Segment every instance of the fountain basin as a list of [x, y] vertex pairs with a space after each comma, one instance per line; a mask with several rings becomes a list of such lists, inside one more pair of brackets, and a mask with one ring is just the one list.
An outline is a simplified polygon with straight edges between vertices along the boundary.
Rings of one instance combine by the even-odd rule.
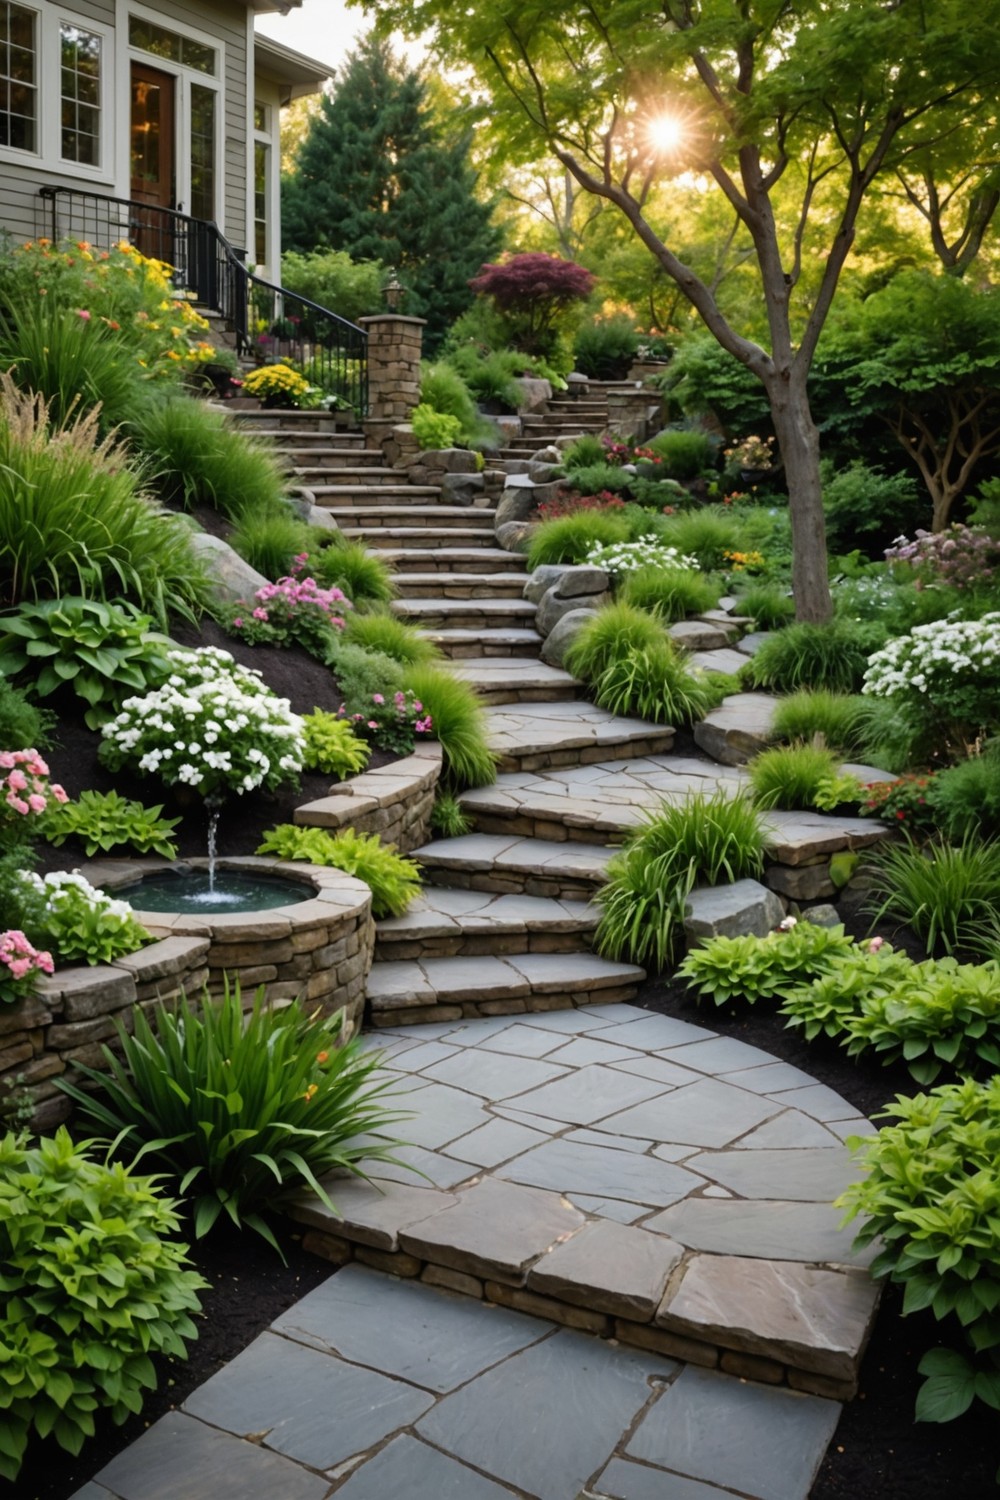
[[159, 873], [149, 874], [134, 882], [117, 888], [116, 895], [145, 912], [212, 915], [263, 911], [298, 904], [315, 896], [315, 887], [309, 883], [271, 874], [229, 870], [218, 874], [214, 879], [207, 871], [187, 866], [176, 866]]

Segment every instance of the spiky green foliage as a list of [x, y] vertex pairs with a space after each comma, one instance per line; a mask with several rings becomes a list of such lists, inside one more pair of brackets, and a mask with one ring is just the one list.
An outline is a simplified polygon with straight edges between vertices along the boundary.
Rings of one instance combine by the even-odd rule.
[[809, 689], [848, 694], [860, 691], [870, 655], [880, 636], [878, 628], [850, 621], [837, 619], [822, 625], [800, 623], [789, 626], [762, 642], [742, 674], [750, 686], [786, 693]]
[[405, 666], [411, 666], [440, 660], [440, 654], [432, 643], [411, 626], [387, 612], [373, 612], [365, 614], [351, 614], [346, 617], [345, 639], [368, 650], [380, 652]]
[[453, 794], [439, 790], [436, 794], [431, 816], [431, 827], [434, 833], [443, 838], [461, 837], [469, 833], [473, 826], [472, 821], [463, 810], [459, 801]]
[[529, 571], [545, 564], [578, 564], [584, 562], [590, 549], [595, 545], [609, 545], [630, 540], [632, 535], [627, 521], [619, 515], [596, 511], [581, 511], [543, 523], [532, 532], [527, 555]]
[[772, 738], [782, 742], [811, 741], [818, 735], [829, 748], [843, 756], [861, 751], [865, 741], [865, 726], [869, 701], [857, 696], [834, 693], [825, 690], [811, 691], [806, 688], [779, 701], [775, 709], [771, 729]]
[[480, 701], [473, 687], [442, 666], [427, 664], [405, 669], [405, 684], [416, 696], [432, 719], [432, 734], [440, 742], [443, 754], [443, 777], [450, 787], [473, 787], [491, 784], [496, 778], [496, 757], [488, 745], [485, 718]]
[[337, 1169], [362, 1176], [361, 1162], [390, 1158], [393, 1143], [372, 1141], [368, 1132], [381, 1131], [401, 1117], [384, 1108], [390, 1083], [373, 1081], [380, 1054], [361, 1050], [360, 1037], [341, 1045], [343, 1011], [325, 1017], [296, 1000], [282, 1010], [267, 1007], [262, 989], [245, 1015], [238, 985], [227, 986], [220, 1001], [206, 995], [200, 1009], [185, 1000], [175, 1007], [157, 1006], [152, 1027], [143, 1008], [134, 1010], [134, 1036], [119, 1024], [118, 1052], [104, 1047], [104, 1070], [79, 1067], [97, 1092], [63, 1083], [88, 1120], [106, 1132], [117, 1153], [130, 1155], [135, 1163], [149, 1159], [179, 1182], [180, 1194], [192, 1197], [195, 1235], [202, 1238], [225, 1212], [236, 1226], [256, 1230], [281, 1254], [264, 1214], [280, 1207], [306, 1186], [336, 1211], [319, 1178]]
[[339, 587], [359, 610], [372, 605], [387, 604], [395, 595], [396, 591], [391, 570], [375, 551], [367, 549], [363, 543], [342, 539], [320, 549], [310, 550], [308, 567], [317, 581], [328, 587]]
[[609, 663], [594, 682], [594, 699], [599, 706], [615, 714], [637, 717], [661, 725], [686, 726], [703, 717], [719, 700], [706, 678], [690, 669], [671, 641], [666, 640], [649, 647], [638, 649]]
[[296, 558], [308, 549], [310, 537], [309, 527], [284, 502], [247, 506], [240, 514], [229, 539], [230, 545], [252, 567], [272, 582], [289, 575]]
[[399, 853], [395, 845], [383, 843], [377, 835], [359, 833], [349, 827], [335, 834], [319, 828], [283, 824], [267, 830], [256, 852], [338, 869], [364, 882], [372, 891], [372, 913], [376, 920], [402, 915], [421, 890], [420, 870], [414, 861]]
[[873, 895], [870, 906], [874, 922], [889, 918], [910, 927], [924, 943], [928, 954], [968, 952], [990, 955], [997, 952], [1000, 938], [997, 914], [1000, 909], [1000, 841], [983, 841], [975, 834], [965, 836], [960, 844], [932, 843], [921, 848], [911, 842], [883, 847], [872, 857], [877, 876], [877, 895]]
[[663, 540], [680, 551], [682, 555], [695, 557], [700, 568], [707, 572], [726, 568], [726, 553], [746, 550], [744, 534], [739, 519], [723, 507], [706, 506], [696, 509], [689, 509], [664, 518], [659, 531]]
[[749, 764], [749, 774], [755, 803], [762, 808], [791, 809], [811, 809], [817, 806], [817, 796], [821, 795], [824, 784], [830, 783], [838, 774], [839, 760], [834, 751], [812, 744], [798, 744], [786, 747], [778, 747], [759, 753]]
[[60, 304], [56, 298], [42, 299], [37, 294], [18, 299], [16, 307], [0, 297], [0, 361], [23, 392], [44, 398], [54, 425], [67, 425], [83, 411], [94, 411], [94, 419], [104, 436], [129, 417], [136, 406], [139, 387], [134, 355], [123, 335], [112, 335], [103, 324], [82, 320], [77, 311]]
[[664, 804], [608, 865], [608, 881], [597, 897], [603, 911], [595, 938], [600, 953], [661, 971], [674, 957], [681, 939], [685, 905], [693, 888], [759, 876], [763, 866], [764, 834], [758, 814], [746, 799], [718, 793], [711, 796], [695, 795], [676, 805]]
[[0, 750], [44, 748], [50, 738], [53, 716], [30, 702], [25, 693], [13, 685], [5, 675], [0, 675]]
[[129, 427], [132, 444], [144, 460], [153, 490], [166, 502], [186, 508], [206, 504], [232, 520], [248, 512], [283, 510], [286, 482], [273, 451], [231, 423], [224, 413], [193, 397], [176, 396], [171, 399], [151, 399], [143, 403]]
[[647, 613], [627, 602], [617, 600], [604, 606], [591, 616], [574, 638], [566, 654], [566, 668], [575, 676], [586, 682], [593, 682], [611, 664], [639, 650], [656, 649], [668, 639], [661, 624]]
[[650, 441], [649, 446], [662, 459], [662, 471], [667, 477], [683, 480], [694, 479], [704, 470], [712, 465], [718, 445], [706, 431], [697, 429], [665, 430]]
[[717, 607], [721, 593], [721, 586], [711, 578], [689, 569], [667, 569], [647, 568], [626, 575], [617, 595], [621, 601], [652, 614], [669, 624]]
[[1000, 741], [992, 741], [981, 753], [942, 771], [934, 778], [929, 795], [939, 825], [947, 838], [952, 840], [975, 836], [1000, 839]]
[[774, 587], [765, 585], [755, 585], [739, 595], [738, 612], [753, 619], [756, 631], [776, 631], [791, 623], [794, 618], [795, 606], [791, 596]]

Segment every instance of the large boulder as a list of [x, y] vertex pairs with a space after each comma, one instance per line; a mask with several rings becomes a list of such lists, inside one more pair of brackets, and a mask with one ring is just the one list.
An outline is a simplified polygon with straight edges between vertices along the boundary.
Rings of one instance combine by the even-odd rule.
[[548, 637], [562, 618], [566, 615], [584, 608], [595, 610], [610, 599], [610, 594], [566, 598], [561, 596], [557, 585], [546, 593], [539, 606], [536, 616], [536, 628], [542, 637]]
[[683, 925], [690, 947], [717, 936], [733, 937], [747, 935], [763, 937], [783, 920], [784, 909], [779, 897], [756, 880], [744, 879], [727, 886], [695, 888], [686, 900]]
[[251, 598], [257, 590], [266, 586], [269, 581], [247, 563], [222, 539], [205, 532], [195, 532], [192, 536], [192, 544], [196, 555], [205, 566], [211, 580], [210, 591], [214, 601], [221, 604], [234, 604]]
[[540, 654], [543, 661], [552, 666], [562, 668], [565, 664], [565, 655], [573, 641], [587, 622], [594, 617], [595, 610], [590, 608], [582, 608], [578, 606], [567, 613], [562, 615], [543, 643]]
[[515, 377], [514, 381], [521, 393], [521, 397], [518, 403], [519, 412], [531, 412], [542, 410], [551, 399], [553, 393], [551, 383], [546, 379], [531, 377]]
[[457, 473], [451, 472], [445, 474], [441, 482], [442, 503], [466, 506], [471, 506], [477, 497], [485, 488], [485, 480], [482, 472], [468, 473]]
[[496, 526], [496, 537], [497, 543], [500, 548], [509, 552], [524, 553], [528, 551], [531, 535], [535, 528], [534, 524], [526, 521], [510, 520]]

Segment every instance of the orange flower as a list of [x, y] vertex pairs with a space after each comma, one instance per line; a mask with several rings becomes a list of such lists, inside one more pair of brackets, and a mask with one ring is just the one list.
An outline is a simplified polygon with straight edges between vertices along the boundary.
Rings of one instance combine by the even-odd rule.
[[328, 1060], [329, 1055], [328, 1051], [325, 1050], [318, 1053], [316, 1059], [317, 1063], [322, 1064]]

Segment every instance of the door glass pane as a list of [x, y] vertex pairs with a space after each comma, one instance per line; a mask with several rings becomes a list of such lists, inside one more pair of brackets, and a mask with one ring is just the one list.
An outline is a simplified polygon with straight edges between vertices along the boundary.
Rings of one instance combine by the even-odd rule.
[[100, 121], [99, 100], [102, 41], [100, 37], [65, 23], [61, 26], [62, 132], [62, 159], [96, 167], [100, 165]]
[[161, 156], [160, 146], [162, 91], [159, 85], [145, 79], [133, 79], [132, 91], [131, 138], [131, 175], [133, 186], [141, 185], [152, 190], [159, 185]]
[[254, 250], [255, 260], [258, 266], [267, 263], [268, 218], [267, 213], [267, 188], [270, 150], [266, 143], [256, 142], [254, 150]]
[[216, 71], [216, 50], [212, 47], [137, 17], [129, 17], [129, 39], [132, 46], [205, 74], [214, 75]]
[[37, 51], [35, 33], [35, 12], [7, 0], [0, 0], [0, 145], [31, 152], [37, 151], [37, 116], [38, 106], [37, 83]]
[[209, 220], [215, 220], [215, 184], [216, 96], [214, 91], [198, 85], [191, 86], [191, 212], [194, 217]]

